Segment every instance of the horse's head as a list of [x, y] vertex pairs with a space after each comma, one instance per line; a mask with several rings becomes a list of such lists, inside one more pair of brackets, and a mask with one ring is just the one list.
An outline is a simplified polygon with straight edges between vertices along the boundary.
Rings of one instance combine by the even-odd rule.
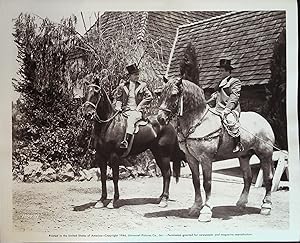
[[171, 78], [173, 79], [165, 80], [166, 81], [167, 81], [164, 86], [160, 92], [160, 97], [158, 105], [159, 105], [159, 111], [157, 117], [158, 120], [161, 125], [165, 125], [169, 123], [170, 121], [182, 108], [180, 105], [182, 98], [182, 79], [180, 78]]
[[83, 106], [83, 113], [85, 118], [88, 119], [93, 119], [96, 113], [96, 108], [101, 96], [101, 87], [97, 84], [92, 84], [88, 85], [86, 96], [86, 101]]

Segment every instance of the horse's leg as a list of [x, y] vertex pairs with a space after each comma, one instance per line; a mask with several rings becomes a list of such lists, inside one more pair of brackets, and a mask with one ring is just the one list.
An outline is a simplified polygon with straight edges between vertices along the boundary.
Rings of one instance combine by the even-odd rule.
[[170, 165], [170, 157], [161, 155], [167, 151], [159, 147], [158, 149], [157, 146], [154, 150], [154, 148], [151, 148], [151, 151], [154, 157], [157, 164], [161, 171], [163, 179], [163, 189], [161, 194], [159, 197], [159, 207], [167, 207], [169, 196], [169, 189], [171, 172]]
[[118, 186], [119, 174], [119, 165], [116, 163], [111, 163], [113, 164], [112, 169], [113, 176], [114, 192], [114, 197], [112, 201], [106, 206], [109, 208], [113, 208], [117, 207], [117, 202], [119, 198], [119, 190]]
[[[100, 165], [101, 181], [102, 190], [101, 194], [102, 194], [100, 199], [96, 204], [94, 207], [97, 208], [101, 208], [105, 207], [104, 204], [104, 202], [107, 198], [107, 188], [106, 184], [107, 178], [107, 163], [106, 161], [101, 159], [100, 161]], [[100, 159], [99, 156], [98, 157], [96, 153], [96, 159]]]
[[189, 211], [189, 215], [192, 216], [198, 215], [202, 205], [202, 200], [200, 188], [199, 166], [199, 163], [195, 158], [188, 154], [186, 154], [186, 157], [190, 168], [192, 173], [193, 187], [194, 185], [195, 195], [195, 200], [193, 205], [190, 209]]
[[203, 177], [203, 185], [205, 192], [206, 196], [205, 203], [201, 209], [200, 212], [198, 219], [201, 222], [207, 222], [211, 221], [212, 213], [210, 200], [211, 196], [211, 191], [212, 171], [212, 163], [210, 159], [206, 159], [201, 161], [205, 161], [200, 165], [202, 165]]
[[246, 156], [239, 157], [240, 168], [241, 168], [243, 175], [244, 186], [241, 194], [239, 199], [236, 204], [241, 209], [245, 207], [248, 202], [248, 197], [251, 184], [252, 180], [252, 174], [250, 165], [249, 161], [250, 159], [250, 155], [244, 155]]
[[266, 193], [261, 206], [261, 211], [260, 213], [264, 215], [269, 215], [271, 211], [272, 205], [271, 197], [271, 193], [273, 174], [273, 168], [272, 155], [272, 151], [264, 151], [264, 153], [257, 153], [257, 155], [259, 158], [261, 162], [261, 167], [263, 171], [263, 179], [265, 187]]
[[170, 162], [170, 158], [168, 157], [162, 157], [164, 158], [159, 158], [157, 159], [157, 163], [162, 173], [163, 179], [163, 191], [160, 197], [160, 200], [159, 207], [166, 207], [168, 206], [169, 192], [170, 183], [171, 173]]

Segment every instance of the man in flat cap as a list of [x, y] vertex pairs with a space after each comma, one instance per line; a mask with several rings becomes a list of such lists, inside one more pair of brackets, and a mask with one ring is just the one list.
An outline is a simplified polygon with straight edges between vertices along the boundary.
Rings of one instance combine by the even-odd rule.
[[231, 76], [231, 72], [233, 68], [231, 65], [231, 60], [227, 59], [221, 59], [218, 67], [219, 69], [220, 76], [222, 80], [215, 89], [215, 92], [211, 96], [211, 97], [208, 101], [209, 104], [212, 100], [216, 100], [216, 104], [215, 109], [216, 111], [221, 117], [225, 123], [225, 127], [226, 127], [229, 134], [233, 137], [235, 142], [235, 146], [233, 150], [234, 153], [242, 151], [243, 147], [240, 141], [239, 120], [241, 110], [239, 101], [241, 89], [241, 81], [238, 79]]
[[129, 75], [129, 80], [124, 82], [119, 85], [117, 94], [116, 99], [116, 110], [123, 110], [126, 116], [128, 116], [127, 120], [127, 124], [126, 133], [124, 139], [120, 144], [120, 148], [127, 149], [130, 141], [134, 132], [135, 123], [140, 120], [143, 116], [143, 111], [146, 106], [152, 101], [153, 97], [151, 93], [148, 88], [146, 83], [139, 80], [139, 70], [136, 64], [133, 64], [126, 67], [127, 71]]

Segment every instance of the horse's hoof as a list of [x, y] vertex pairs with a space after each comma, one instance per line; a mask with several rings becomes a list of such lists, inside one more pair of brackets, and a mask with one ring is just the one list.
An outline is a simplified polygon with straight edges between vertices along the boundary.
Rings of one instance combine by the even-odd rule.
[[109, 209], [114, 209], [115, 207], [113, 201], [111, 201], [106, 207]]
[[249, 202], [247, 201], [249, 200], [245, 199], [242, 198], [238, 200], [236, 204], [236, 206], [241, 208], [245, 208], [247, 203]]
[[272, 204], [270, 203], [263, 203], [261, 207], [261, 209], [260, 214], [263, 215], [270, 215], [271, 213]]
[[260, 214], [263, 215], [270, 215], [271, 213], [271, 209], [267, 208], [261, 208]]
[[98, 201], [95, 205], [94, 208], [96, 209], [100, 209], [105, 207], [104, 203], [102, 201]]
[[168, 206], [168, 202], [167, 199], [162, 198], [158, 206], [162, 208], [166, 208]]
[[210, 213], [200, 213], [199, 218], [198, 216], [198, 221], [201, 222], [210, 222], [212, 217], [212, 214]]
[[205, 206], [204, 205], [200, 212], [200, 214], [198, 218], [198, 221], [201, 222], [210, 222], [212, 217], [212, 212], [210, 208], [211, 207]]

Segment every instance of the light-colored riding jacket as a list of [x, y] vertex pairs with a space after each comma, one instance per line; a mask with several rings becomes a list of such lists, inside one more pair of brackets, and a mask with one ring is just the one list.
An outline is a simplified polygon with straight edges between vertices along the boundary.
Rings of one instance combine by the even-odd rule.
[[[146, 83], [145, 82], [137, 81], [135, 84], [135, 92], [134, 90], [136, 104], [137, 106], [136, 110], [141, 111], [143, 111], [146, 106], [151, 102], [153, 98], [152, 94], [148, 88]], [[129, 91], [129, 81], [124, 84], [125, 85], [120, 85], [117, 90], [116, 97], [117, 102], [116, 103], [116, 107], [122, 107], [122, 109], [126, 109], [127, 103], [128, 103]]]
[[225, 108], [227, 108], [237, 113], [238, 117], [239, 117], [241, 110], [239, 101], [241, 89], [241, 82], [239, 79], [228, 76], [220, 82], [219, 87], [218, 85], [218, 90], [215, 94], [216, 100], [216, 111], [221, 113]]

